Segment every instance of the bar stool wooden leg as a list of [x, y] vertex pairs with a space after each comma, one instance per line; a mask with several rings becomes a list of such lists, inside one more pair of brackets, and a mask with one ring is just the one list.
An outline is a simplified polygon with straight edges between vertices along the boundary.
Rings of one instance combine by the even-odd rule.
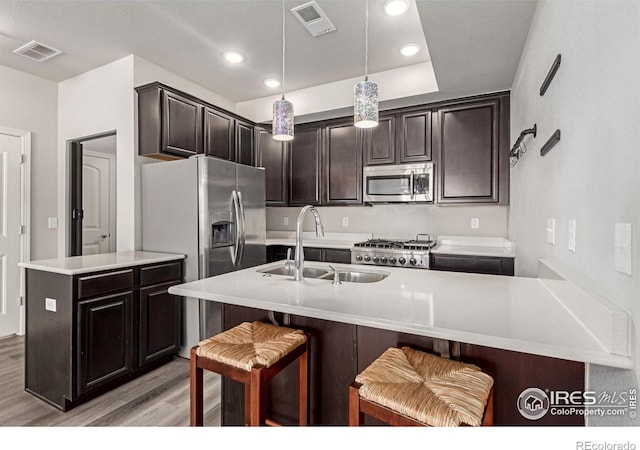
[[363, 414], [360, 410], [360, 404], [359, 393], [358, 388], [353, 385], [349, 385], [349, 426], [360, 426], [363, 421]]
[[308, 361], [309, 339], [304, 343], [305, 348], [304, 352], [299, 358], [299, 426], [306, 426], [308, 423]]
[[245, 426], [249, 426], [251, 422], [251, 385], [246, 383], [244, 387], [245, 393]]
[[203, 369], [197, 365], [198, 357], [196, 354], [196, 347], [191, 349], [190, 360], [190, 426], [203, 426]]
[[493, 386], [490, 391], [487, 399], [487, 403], [483, 419], [482, 426], [493, 426], [494, 422], [493, 412], [494, 394]]
[[266, 399], [267, 393], [264, 373], [261, 367], [253, 367], [251, 371], [250, 382], [250, 426], [259, 426], [265, 423], [266, 413]]

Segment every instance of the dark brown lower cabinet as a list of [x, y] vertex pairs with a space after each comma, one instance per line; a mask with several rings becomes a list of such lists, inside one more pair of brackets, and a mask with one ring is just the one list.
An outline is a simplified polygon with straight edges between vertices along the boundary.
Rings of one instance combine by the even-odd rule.
[[475, 273], [514, 276], [514, 258], [502, 257], [479, 256], [436, 254], [432, 253], [430, 256], [430, 268], [433, 270], [439, 270], [459, 272]]
[[[494, 377], [494, 424], [508, 426], [584, 426], [584, 418], [578, 415], [558, 416], [549, 414], [538, 420], [532, 421], [522, 416], [517, 409], [517, 399], [524, 390], [531, 387], [546, 390], [584, 391], [584, 363], [461, 343], [456, 343], [432, 338], [373, 328], [292, 315], [290, 319], [290, 327], [301, 329], [311, 334], [310, 365], [310, 425], [348, 425], [348, 387], [358, 373], [368, 366], [389, 347], [411, 346], [416, 349], [437, 354], [444, 348], [450, 350], [450, 358], [476, 365]], [[268, 398], [268, 417], [285, 425], [296, 425], [298, 418], [298, 364], [294, 363], [270, 382]], [[223, 378], [223, 408], [222, 413], [224, 425], [244, 425], [244, 386]], [[225, 304], [225, 330], [245, 321], [259, 320], [269, 322], [267, 311]], [[384, 425], [383, 423], [365, 416], [365, 425]], [[283, 324], [285, 316], [280, 313], [273, 313], [279, 324]]]
[[[311, 261], [335, 263], [350, 264], [351, 262], [351, 251], [348, 249], [337, 249], [310, 247], [304, 247], [304, 257], [306, 261]], [[287, 250], [291, 248], [291, 259], [295, 258], [295, 247], [291, 247], [279, 245], [271, 245], [267, 247], [267, 263], [287, 259]]]
[[183, 282], [182, 260], [170, 262], [73, 275], [69, 275], [31, 269], [26, 270], [25, 390], [64, 411], [68, 410], [92, 398], [170, 361], [181, 347], [182, 298], [168, 293], [169, 287]]
[[132, 369], [132, 360], [131, 356], [132, 344], [131, 312], [133, 297], [132, 290], [127, 292], [86, 300], [79, 301], [77, 305], [78, 315], [78, 347], [80, 351], [78, 358], [79, 365], [78, 376], [78, 393], [83, 394], [95, 388], [105, 384], [126, 374]]

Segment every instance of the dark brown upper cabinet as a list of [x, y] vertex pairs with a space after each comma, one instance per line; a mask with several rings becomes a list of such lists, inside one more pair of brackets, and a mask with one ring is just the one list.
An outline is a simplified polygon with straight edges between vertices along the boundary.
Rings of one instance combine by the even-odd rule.
[[438, 154], [437, 185], [437, 200], [438, 204], [482, 203], [508, 204], [508, 140], [509, 114], [508, 97], [504, 96], [499, 98], [487, 99], [443, 107], [438, 110], [435, 137], [435, 147]]
[[390, 116], [380, 116], [378, 125], [377, 126], [363, 132], [365, 141], [364, 150], [364, 164], [367, 166], [373, 165], [392, 164], [396, 163], [396, 117], [392, 115]]
[[209, 156], [212, 156], [231, 161], [235, 161], [235, 149], [234, 122], [233, 118], [212, 108], [205, 107], [204, 112], [204, 153]]
[[139, 154], [145, 156], [152, 156], [164, 159], [170, 159], [182, 157], [188, 157], [202, 152], [202, 120], [203, 108], [201, 104], [177, 93], [161, 88], [157, 85], [147, 85], [136, 89], [138, 93], [139, 147]]
[[235, 161], [241, 164], [253, 166], [255, 165], [255, 161], [254, 128], [252, 124], [238, 120], [235, 121]]
[[176, 159], [188, 157], [201, 153], [211, 156], [248, 165], [255, 165], [254, 124], [243, 118], [209, 103], [160, 83], [155, 82], [134, 88], [138, 94], [138, 117], [139, 155], [165, 159]]
[[290, 143], [289, 158], [289, 179], [288, 192], [289, 206], [320, 205], [321, 201], [321, 186], [322, 126], [316, 125], [311, 127], [302, 125], [295, 128], [295, 139]]
[[429, 109], [428, 111], [417, 111], [398, 114], [398, 130], [397, 134], [398, 140], [398, 163], [407, 163], [431, 161], [432, 157], [432, 113]]
[[288, 145], [273, 139], [272, 134], [267, 129], [255, 126], [255, 136], [257, 160], [258, 166], [265, 168], [266, 200], [266, 206], [287, 206], [288, 192], [288, 165], [287, 161]]
[[324, 192], [323, 205], [341, 205], [362, 204], [363, 137], [363, 130], [356, 128], [353, 124], [353, 118], [347, 121], [330, 122], [325, 129], [325, 143], [323, 163], [324, 175]]

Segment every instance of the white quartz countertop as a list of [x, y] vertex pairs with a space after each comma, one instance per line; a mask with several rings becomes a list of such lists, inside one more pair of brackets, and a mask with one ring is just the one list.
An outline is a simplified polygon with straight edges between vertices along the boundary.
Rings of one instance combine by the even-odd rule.
[[19, 266], [25, 268], [70, 275], [107, 270], [116, 269], [124, 267], [157, 263], [176, 260], [184, 259], [185, 255], [177, 254], [160, 253], [144, 251], [136, 251], [132, 252], [118, 252], [92, 255], [88, 255], [42, 260], [38, 260], [20, 263]]
[[515, 258], [516, 254], [516, 247], [514, 243], [503, 238], [487, 237], [446, 236], [438, 236], [436, 245], [430, 252], [438, 254], [500, 257]]
[[[259, 271], [282, 266], [282, 261], [170, 287], [169, 292], [178, 295], [303, 316], [383, 329], [570, 360], [627, 368], [633, 367], [627, 342], [615, 346], [609, 335], [615, 327], [594, 330], [587, 327], [590, 321], [575, 315], [570, 306], [582, 293], [562, 283], [558, 289], [541, 279], [396, 268], [375, 268], [359, 265], [336, 265], [339, 269], [388, 273], [388, 277], [376, 283], [344, 283], [335, 286], [328, 280], [307, 278], [297, 283], [290, 276], [268, 275]], [[614, 309], [611, 314], [626, 324], [627, 314]], [[305, 262], [305, 267], [328, 268], [326, 263]], [[600, 310], [592, 315], [600, 324], [607, 320]], [[576, 297], [566, 302], [562, 295]], [[626, 337], [626, 328], [619, 331]]]

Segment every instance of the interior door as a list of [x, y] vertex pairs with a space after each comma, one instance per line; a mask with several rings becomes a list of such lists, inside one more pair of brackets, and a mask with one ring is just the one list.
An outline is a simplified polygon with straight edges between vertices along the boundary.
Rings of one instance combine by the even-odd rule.
[[20, 260], [20, 215], [21, 209], [20, 168], [22, 143], [20, 137], [0, 133], [0, 337], [18, 333], [20, 329], [20, 307], [19, 303], [20, 283], [20, 273], [17, 265]]
[[113, 222], [112, 187], [113, 183], [112, 176], [112, 155], [83, 151], [82, 178], [83, 182], [82, 195], [83, 222], [82, 233], [82, 255], [106, 253], [114, 251], [113, 246], [111, 228]]

